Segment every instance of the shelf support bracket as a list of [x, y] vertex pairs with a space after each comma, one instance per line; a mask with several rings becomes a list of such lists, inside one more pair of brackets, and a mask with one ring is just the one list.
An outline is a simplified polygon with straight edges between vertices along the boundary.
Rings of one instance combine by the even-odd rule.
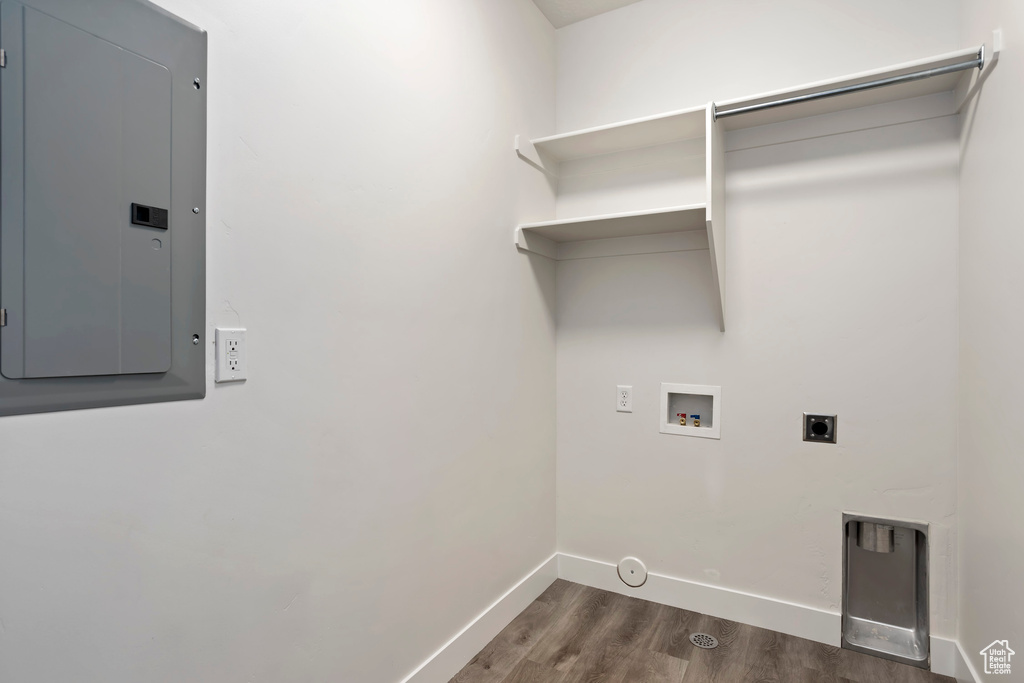
[[552, 178], [557, 178], [557, 172], [550, 170], [546, 167], [542, 157], [533, 144], [528, 140], [517, 134], [514, 141], [514, 148], [518, 157], [524, 161]]
[[557, 244], [551, 240], [525, 231], [520, 227], [517, 227], [515, 234], [515, 243], [518, 249], [540, 255], [555, 260], [558, 258], [558, 251]]

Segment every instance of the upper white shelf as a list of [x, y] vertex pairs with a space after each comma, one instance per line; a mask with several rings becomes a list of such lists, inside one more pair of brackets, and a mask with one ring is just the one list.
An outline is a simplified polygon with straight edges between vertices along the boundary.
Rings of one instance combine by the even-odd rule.
[[[705, 137], [705, 105], [531, 140], [531, 144], [550, 161], [556, 162]], [[783, 106], [722, 119], [727, 130], [756, 126], [954, 90], [962, 80], [971, 78], [971, 71], [961, 71], [839, 96]], [[763, 102], [858, 84], [951, 65], [976, 56], [981, 45], [931, 57], [798, 86], [715, 103], [719, 113]]]
[[[528, 141], [516, 135], [515, 150], [520, 158], [551, 176], [559, 176], [558, 162], [668, 144], [688, 139], [702, 139], [705, 147], [705, 203], [692, 205], [520, 224], [514, 233], [517, 248], [558, 260], [698, 249], [708, 249], [711, 263], [712, 293], [723, 332], [726, 318], [725, 265], [725, 130], [763, 125], [959, 89], [957, 100], [966, 101], [984, 78], [969, 62], [977, 61], [981, 46], [883, 68], [767, 93]], [[720, 115], [746, 107], [812, 94], [822, 94], [826, 97], [727, 116]], [[992, 52], [985, 69], [990, 69], [1001, 46], [1001, 37], [995, 33]], [[869, 83], [873, 85], [860, 90], [835, 94], [828, 91]], [[905, 82], [874, 84], [874, 82], [916, 74]], [[956, 65], [964, 70], [920, 74]], [[699, 244], [693, 239], [703, 227], [706, 238]]]
[[522, 224], [515, 229], [515, 244], [520, 250], [559, 260], [680, 251], [707, 250], [710, 255], [713, 297], [721, 328], [725, 330], [725, 258], [724, 145], [722, 125], [713, 119], [712, 104], [704, 107], [531, 141], [529, 145], [520, 145], [521, 139], [517, 135], [515, 148], [518, 155], [531, 164], [550, 173], [533, 153], [542, 150], [549, 161], [553, 155], [561, 159], [578, 158], [699, 138], [704, 144], [704, 175], [705, 202], [618, 213], [610, 213]]
[[693, 108], [550, 136], [531, 140], [532, 145], [547, 158], [556, 162], [634, 149], [689, 139], [703, 138], [705, 134], [705, 118], [706, 106]]
[[[927, 95], [955, 90], [962, 80], [971, 78], [974, 69], [930, 77], [905, 83], [891, 85], [805, 102], [790, 104], [769, 109], [721, 118], [726, 130], [752, 127]], [[956, 64], [976, 57], [982, 47], [978, 46], [923, 59], [761, 94], [715, 103], [718, 114], [751, 105], [885, 79]]]

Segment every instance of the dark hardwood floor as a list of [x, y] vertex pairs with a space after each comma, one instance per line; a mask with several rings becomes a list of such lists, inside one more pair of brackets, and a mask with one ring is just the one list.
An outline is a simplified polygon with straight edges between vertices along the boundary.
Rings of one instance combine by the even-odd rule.
[[[452, 679], [452, 683], [953, 683], [953, 679], [908, 666], [759, 628], [558, 580], [499, 634]], [[717, 637], [720, 644], [714, 651], [695, 648], [687, 639], [692, 632], [705, 632]]]

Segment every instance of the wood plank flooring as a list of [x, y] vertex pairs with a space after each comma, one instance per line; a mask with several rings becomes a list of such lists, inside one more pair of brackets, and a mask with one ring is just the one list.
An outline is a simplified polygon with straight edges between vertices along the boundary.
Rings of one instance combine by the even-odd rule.
[[[450, 683], [956, 683], [953, 679], [901, 664], [754, 627], [558, 580], [499, 634], [452, 679]], [[706, 632], [719, 639], [719, 647], [711, 651], [693, 647], [687, 638], [694, 632]]]

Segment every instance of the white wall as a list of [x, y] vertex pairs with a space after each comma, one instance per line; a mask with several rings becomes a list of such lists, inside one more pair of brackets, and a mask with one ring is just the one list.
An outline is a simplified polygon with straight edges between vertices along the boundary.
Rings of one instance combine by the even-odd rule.
[[511, 150], [514, 133], [554, 126], [554, 31], [529, 0], [327, 1], [162, 0], [161, 5], [209, 31], [208, 340], [217, 325], [248, 327], [250, 378], [243, 386], [213, 386], [204, 401], [4, 418], [0, 428], [0, 680], [21, 683], [327, 681], [389, 682], [398, 681], [554, 550], [554, 275], [551, 263], [515, 253], [511, 230], [522, 215], [552, 212], [550, 190]]
[[866, 0], [855, 2], [840, 0], [647, 0], [558, 30], [558, 85], [557, 124], [559, 132], [754, 94], [879, 67], [957, 49], [958, 43], [957, 0]]
[[[730, 134], [727, 140], [727, 332], [719, 333], [711, 303], [708, 253], [690, 252], [560, 262], [558, 266], [558, 545], [561, 552], [612, 562], [636, 554], [655, 572], [839, 612], [841, 596], [841, 512], [850, 511], [931, 522], [932, 631], [945, 637], [955, 634], [958, 128], [956, 116], [855, 131], [869, 115], [889, 121], [918, 104]], [[780, 2], [647, 0], [558, 31], [558, 131], [642, 116], [946, 52], [958, 48], [957, 2]], [[658, 434], [658, 388], [662, 381], [722, 385], [722, 441]], [[802, 411], [838, 412], [838, 446], [802, 443], [800, 431]], [[615, 385], [634, 386], [634, 413], [614, 413]], [[948, 114], [951, 99], [939, 97], [923, 104]]]
[[[1024, 640], [1024, 533], [1020, 521], [1024, 516], [1024, 497], [1020, 494], [1024, 471], [1021, 455], [1024, 372], [1020, 351], [1024, 322], [1019, 314], [1019, 297], [1024, 288], [1024, 270], [1021, 265], [1024, 241], [1020, 217], [1020, 187], [1024, 172], [1024, 134], [1021, 127], [1024, 73], [1024, 5], [1016, 1], [966, 0], [963, 13], [963, 44], [990, 40], [990, 31], [1001, 26], [1007, 46], [976, 100], [963, 117], [960, 225], [960, 331], [959, 490], [960, 564], [959, 638], [966, 654], [979, 672], [983, 669], [980, 650], [994, 640], [1008, 639], [1012, 648], [1021, 653]], [[1015, 680], [1024, 680], [1024, 654], [1014, 658]]]

